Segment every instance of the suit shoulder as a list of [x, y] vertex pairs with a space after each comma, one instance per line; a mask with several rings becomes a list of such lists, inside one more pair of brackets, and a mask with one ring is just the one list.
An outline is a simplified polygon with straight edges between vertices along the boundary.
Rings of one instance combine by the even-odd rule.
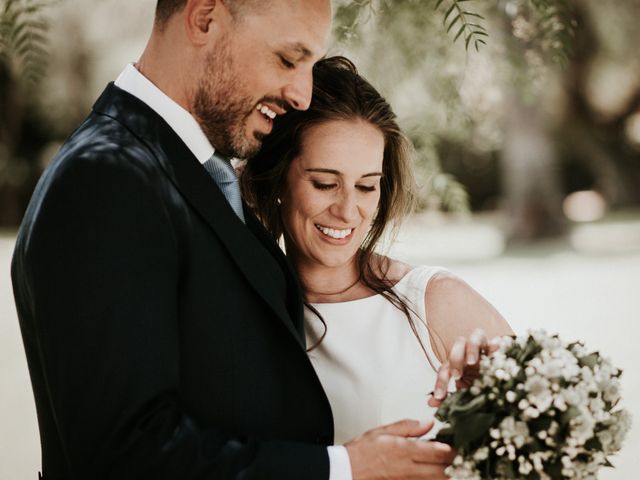
[[151, 146], [135, 135], [121, 123], [108, 117], [101, 115], [92, 114], [85, 121], [62, 145], [57, 153], [49, 163], [43, 175], [43, 183], [55, 183], [63, 179], [75, 178], [80, 179], [87, 177], [96, 179], [113, 177], [135, 177], [143, 181], [156, 180], [161, 173], [160, 165]]
[[103, 115], [92, 114], [85, 121], [67, 140], [62, 146], [58, 155], [67, 158], [80, 158], [91, 161], [106, 158], [113, 160], [129, 161], [133, 159], [146, 160], [152, 160], [155, 156], [150, 146], [119, 122]]

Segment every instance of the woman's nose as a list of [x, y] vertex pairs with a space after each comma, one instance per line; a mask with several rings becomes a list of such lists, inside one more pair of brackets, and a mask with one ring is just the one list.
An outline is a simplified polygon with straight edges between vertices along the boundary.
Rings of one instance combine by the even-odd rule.
[[345, 226], [352, 226], [359, 218], [359, 211], [358, 206], [354, 192], [342, 192], [335, 202], [332, 206], [331, 212], [334, 216], [345, 224]]

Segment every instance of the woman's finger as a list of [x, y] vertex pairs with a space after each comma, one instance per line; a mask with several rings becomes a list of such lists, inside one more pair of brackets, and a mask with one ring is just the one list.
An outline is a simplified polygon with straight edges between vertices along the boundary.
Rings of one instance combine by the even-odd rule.
[[471, 335], [466, 343], [466, 365], [474, 365], [479, 362], [480, 356], [483, 350], [488, 350], [488, 341], [486, 335], [482, 329], [475, 329]]
[[441, 401], [446, 397], [450, 376], [449, 363], [447, 362], [442, 364], [439, 370], [438, 369], [437, 377], [432, 398], [436, 402], [429, 402], [429, 405], [434, 406], [438, 406]]
[[462, 376], [465, 365], [465, 357], [467, 341], [464, 337], [459, 337], [453, 345], [450, 351], [449, 356], [449, 364], [450, 376], [454, 378], [455, 380], [459, 380]]

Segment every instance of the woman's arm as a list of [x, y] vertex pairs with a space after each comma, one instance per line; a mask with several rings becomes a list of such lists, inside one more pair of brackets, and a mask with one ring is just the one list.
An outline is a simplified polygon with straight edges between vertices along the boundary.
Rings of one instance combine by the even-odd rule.
[[488, 301], [461, 279], [448, 272], [440, 272], [433, 277], [426, 288], [425, 297], [425, 311], [434, 350], [442, 365], [439, 370], [433, 396], [428, 403], [432, 406], [437, 406], [445, 398], [450, 377], [455, 379], [458, 387], [469, 385], [477, 373], [481, 351], [491, 351], [493, 347], [491, 340], [499, 336], [513, 335], [513, 331], [505, 319]]

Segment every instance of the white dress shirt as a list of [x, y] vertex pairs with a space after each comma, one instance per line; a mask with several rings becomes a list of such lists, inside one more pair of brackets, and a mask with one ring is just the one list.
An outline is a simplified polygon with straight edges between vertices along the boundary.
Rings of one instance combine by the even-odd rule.
[[[163, 118], [196, 157], [200, 163], [206, 162], [213, 154], [215, 150], [195, 119], [189, 112], [179, 105], [137, 70], [133, 64], [128, 64], [115, 81], [115, 85], [121, 89], [138, 98]], [[351, 466], [347, 450], [344, 446], [328, 446], [328, 451], [330, 466], [330, 473], [329, 480], [352, 480]]]

